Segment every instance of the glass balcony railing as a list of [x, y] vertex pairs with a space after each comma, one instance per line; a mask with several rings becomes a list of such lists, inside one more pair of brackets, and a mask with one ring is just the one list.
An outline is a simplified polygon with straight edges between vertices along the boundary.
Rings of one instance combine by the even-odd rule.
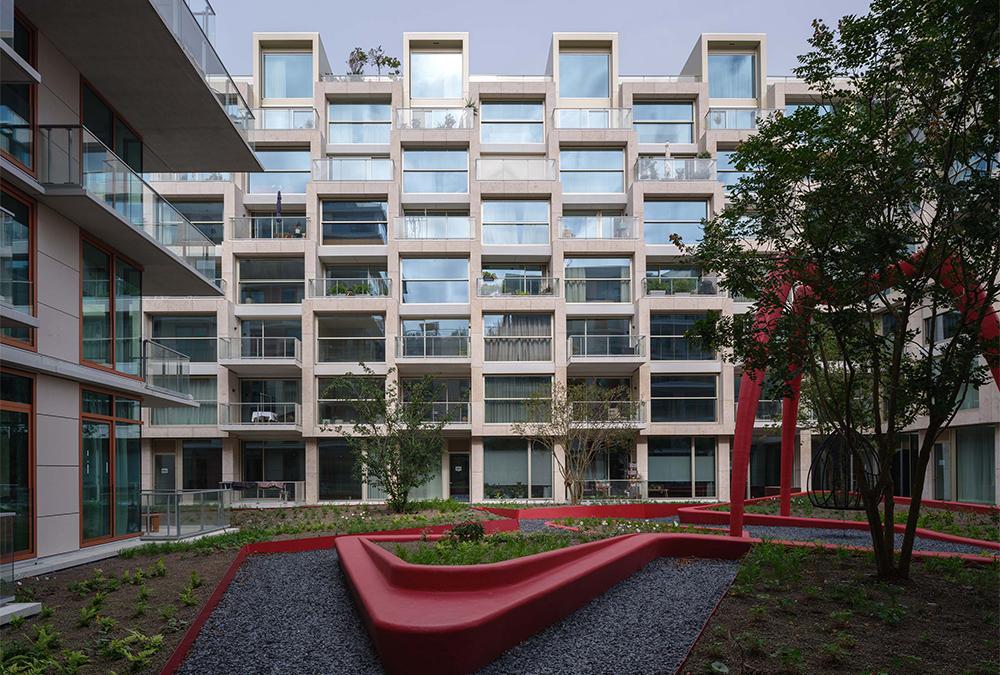
[[216, 51], [202, 24], [189, 7], [187, 0], [148, 0], [187, 55], [232, 121], [235, 127], [245, 136], [246, 131], [252, 124], [253, 114]]
[[447, 421], [448, 424], [469, 424], [470, 420], [470, 402], [432, 402], [429, 416], [426, 421], [433, 422]]
[[301, 404], [292, 402], [256, 402], [254, 403], [235, 403], [219, 405], [220, 419], [218, 423], [222, 426], [251, 426], [286, 425], [301, 426]]
[[684, 295], [693, 295], [716, 296], [721, 294], [717, 279], [708, 277], [648, 277], [643, 280], [644, 295], [649, 296]]
[[216, 14], [211, 4], [206, 0], [185, 0], [196, 20], [211, 43], [215, 45], [215, 18]]
[[394, 82], [402, 79], [402, 74], [351, 74], [329, 73], [323, 73], [320, 78], [323, 82]]
[[671, 159], [656, 157], [642, 157], [637, 161], [636, 170], [637, 180], [663, 181], [716, 180], [716, 161], [712, 159], [693, 158]]
[[617, 422], [643, 423], [645, 419], [645, 406], [643, 401], [572, 401], [570, 405], [570, 417], [576, 423], [585, 425], [589, 421], [598, 423]]
[[377, 363], [385, 361], [385, 337], [318, 337], [316, 361], [323, 363]]
[[627, 240], [635, 238], [635, 218], [628, 216], [564, 216], [559, 218], [559, 225], [560, 239], [592, 239]]
[[316, 109], [312, 107], [267, 107], [254, 109], [251, 128], [258, 130], [311, 130], [317, 127], [319, 118]]
[[395, 235], [398, 240], [431, 240], [462, 239], [467, 240], [473, 238], [474, 222], [472, 216], [403, 216], [395, 219]]
[[631, 278], [568, 278], [563, 281], [565, 287], [566, 301], [574, 303], [583, 302], [631, 302]]
[[476, 159], [476, 179], [482, 181], [552, 181], [557, 179], [555, 160], [551, 159], [537, 158], [526, 159], [522, 158], [491, 158], [491, 159]]
[[301, 340], [293, 337], [249, 337], [229, 338], [223, 337], [219, 339], [218, 359], [223, 360], [252, 360], [273, 359], [293, 361], [301, 364]]
[[386, 158], [348, 158], [321, 158], [313, 161], [312, 178], [317, 181], [389, 181], [393, 180], [394, 167], [393, 160]]
[[568, 339], [568, 354], [570, 358], [607, 357], [641, 357], [645, 355], [645, 341], [644, 336], [627, 335], [570, 335]]
[[716, 360], [716, 353], [702, 347], [698, 340], [681, 335], [658, 336], [654, 335], [650, 337], [650, 356], [652, 360], [660, 361], [675, 360]]
[[502, 278], [477, 278], [477, 297], [518, 297], [559, 296], [559, 280], [551, 277], [506, 276]]
[[113, 211], [127, 224], [143, 231], [197, 269], [205, 269], [215, 257], [215, 244], [90, 132], [84, 127], [76, 125], [39, 127], [39, 179], [43, 184], [62, 186], [78, 186]]
[[247, 216], [232, 218], [233, 228], [233, 235], [235, 239], [303, 239], [307, 237], [308, 216]]
[[401, 108], [396, 110], [397, 129], [450, 130], [469, 129], [473, 128], [475, 116], [474, 108]]
[[566, 108], [554, 110], [554, 118], [556, 129], [630, 129], [632, 125], [632, 110], [625, 108], [593, 108], [587, 109]]
[[189, 357], [152, 340], [143, 340], [143, 371], [144, 379], [148, 387], [171, 393], [188, 396], [190, 391], [189, 381], [190, 369], [190, 361]]
[[471, 345], [471, 337], [458, 335], [452, 336], [413, 335], [415, 336], [396, 336], [396, 358], [469, 358]]
[[167, 337], [155, 336], [151, 339], [164, 346], [188, 357], [192, 363], [202, 363], [215, 362], [217, 358], [217, 338], [213, 336], [195, 337]]
[[302, 302], [304, 295], [304, 280], [270, 280], [266, 281], [239, 281], [239, 303], [244, 304], [298, 304]]
[[706, 124], [708, 129], [725, 130], [749, 130], [756, 129], [760, 120], [772, 114], [775, 110], [767, 109], [741, 108], [711, 108], [706, 116]]
[[233, 179], [233, 174], [229, 172], [152, 172], [143, 174], [144, 179], [150, 182], [231, 182]]
[[14, 37], [14, 0], [0, 0], [0, 39], [11, 44]]
[[141, 505], [144, 539], [159, 539], [166, 540], [179, 539], [224, 529], [229, 526], [229, 507], [230, 491], [220, 489], [173, 491], [147, 490], [141, 491]]
[[332, 297], [351, 297], [356, 296], [387, 297], [390, 292], [390, 279], [386, 277], [373, 277], [337, 278], [332, 277], [309, 280], [309, 297], [313, 298]]

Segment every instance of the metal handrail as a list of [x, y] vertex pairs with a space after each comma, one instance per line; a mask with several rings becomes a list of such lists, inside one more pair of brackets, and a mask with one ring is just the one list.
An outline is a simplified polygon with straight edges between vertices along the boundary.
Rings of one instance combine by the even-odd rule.
[[[569, 358], [636, 357], [641, 357], [645, 355], [645, 336], [629, 335], [568, 335], [567, 340], [568, 347], [567, 352]], [[618, 344], [623, 346], [612, 349], [612, 344]]]

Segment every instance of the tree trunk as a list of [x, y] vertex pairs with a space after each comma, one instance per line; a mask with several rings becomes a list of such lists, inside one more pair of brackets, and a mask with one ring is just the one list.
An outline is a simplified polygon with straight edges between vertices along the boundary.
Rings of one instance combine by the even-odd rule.
[[880, 579], [891, 579], [894, 574], [894, 539], [890, 536], [887, 541], [879, 511], [880, 493], [866, 490], [863, 493], [865, 510], [872, 539], [872, 546], [876, 561], [877, 574]]
[[932, 435], [929, 428], [925, 435], [925, 448], [921, 448], [921, 452], [918, 456], [916, 469], [911, 482], [910, 504], [907, 516], [907, 520], [902, 542], [898, 569], [899, 579], [909, 579], [909, 574], [916, 528], [919, 517], [919, 511], [922, 501], [922, 495], [927, 467], [930, 459], [933, 443], [927, 441], [927, 434], [933, 439], [937, 434], [936, 429]]

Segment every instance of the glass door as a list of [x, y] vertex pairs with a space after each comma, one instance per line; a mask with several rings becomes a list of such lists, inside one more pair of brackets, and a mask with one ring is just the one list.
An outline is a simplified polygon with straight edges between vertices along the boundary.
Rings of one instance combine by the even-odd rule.
[[82, 460], [82, 519], [83, 536], [85, 540], [97, 539], [111, 536], [111, 512], [112, 502], [110, 472], [111, 427], [109, 423], [84, 420], [82, 426], [83, 455]]
[[470, 457], [470, 453], [451, 453], [449, 456], [449, 490], [450, 498], [456, 501], [468, 502], [470, 498], [470, 480], [469, 475]]

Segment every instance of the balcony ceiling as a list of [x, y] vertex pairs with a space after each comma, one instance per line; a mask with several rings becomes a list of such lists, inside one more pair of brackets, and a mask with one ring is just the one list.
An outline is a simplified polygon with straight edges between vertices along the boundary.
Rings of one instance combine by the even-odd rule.
[[223, 109], [199, 72], [148, 0], [101, 0], [97, 3], [71, 0], [17, 0], [17, 7], [66, 57], [143, 139], [146, 148], [144, 171], [260, 171], [260, 166], [249, 146]]

